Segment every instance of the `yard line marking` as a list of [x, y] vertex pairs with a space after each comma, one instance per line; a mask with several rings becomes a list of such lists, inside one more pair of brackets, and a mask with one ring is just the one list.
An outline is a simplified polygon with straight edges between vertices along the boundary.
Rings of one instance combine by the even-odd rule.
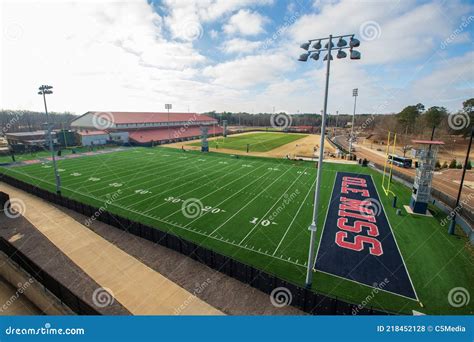
[[[149, 200], [162, 194], [176, 189], [189, 183], [194, 182], [197, 180], [209, 176], [206, 174], [204, 174], [200, 177], [194, 178], [186, 182], [185, 182], [174, 188], [163, 191], [147, 198], [133, 203], [133, 206], [140, 203], [144, 201], [149, 201]], [[166, 184], [177, 181], [183, 178], [188, 177], [197, 173], [210, 170], [215, 167], [212, 165], [207, 168], [199, 169], [195, 172], [189, 173], [177, 178], [176, 177], [166, 182], [158, 184], [147, 188], [149, 189], [153, 189], [157, 187], [160, 187]], [[136, 185], [141, 187], [148, 182], [154, 181], [157, 179], [152, 179]], [[214, 172], [212, 174], [221, 172], [231, 166], [227, 166], [222, 169], [217, 170]], [[132, 194], [119, 198], [119, 201], [125, 199], [134, 195], [133, 192]], [[229, 175], [228, 173], [223, 175]], [[143, 176], [139, 178], [144, 178]], [[149, 176], [144, 177], [150, 177]]]
[[[174, 188], [166, 190], [161, 192], [156, 195], [157, 196], [161, 195], [170, 191], [174, 191], [175, 190], [183, 185], [190, 183], [195, 182], [200, 179], [209, 176], [208, 174], [203, 175], [203, 176], [193, 179]], [[190, 190], [183, 193], [179, 194], [180, 197], [187, 194], [188, 193], [196, 190], [208, 185], [210, 183], [206, 183], [196, 188], [194, 188]], [[236, 172], [236, 170], [230, 173], [225, 173], [221, 176], [218, 178], [214, 180], [217, 181], [225, 177], [232, 175]], [[151, 210], [153, 210], [167, 203], [162, 203], [158, 205], [146, 210], [145, 212], [147, 212]], [[216, 170], [215, 174], [216, 173], [219, 173], [234, 165], [230, 165], [230, 166], [225, 167], [222, 169]], [[138, 203], [140, 202], [135, 202], [134, 205]]]
[[[138, 211], [131, 209], [127, 209], [127, 208], [116, 203], [112, 203], [109, 205], [123, 210], [128, 210], [140, 216], [146, 217], [155, 221], [164, 223], [174, 227], [182, 229], [209, 238], [226, 243], [235, 247], [244, 249], [263, 255], [265, 255], [265, 253], [249, 249], [239, 245], [235, 243], [234, 239], [232, 243], [219, 240], [203, 232], [197, 233], [191, 228], [183, 227], [182, 225], [172, 224], [165, 220], [155, 217], [151, 215], [144, 214]], [[80, 195], [86, 197], [90, 198], [101, 203], [105, 200], [94, 196], [77, 190], [71, 189], [67, 187], [63, 187], [63, 189]], [[48, 181], [37, 177], [31, 176], [27, 174], [15, 170], [15, 172], [24, 176], [34, 179], [38, 180], [40, 182], [48, 184], [54, 187], [54, 183]], [[269, 255], [265, 256], [270, 257], [288, 263], [293, 264], [297, 266], [304, 267], [304, 265], [292, 261], [288, 261], [280, 257], [276, 257]], [[291, 167], [281, 175], [293, 168]]]
[[[238, 214], [251, 203], [260, 196], [258, 195], [259, 196], [255, 196], [252, 200], [248, 202], [235, 213], [228, 219], [211, 232], [211, 234], [213, 234]], [[261, 194], [264, 192], [271, 186], [280, 178], [284, 175], [290, 170], [293, 168], [289, 167], [285, 172], [281, 173], [279, 177], [277, 178], [264, 189], [259, 193]], [[246, 188], [248, 186], [259, 180], [260, 179], [257, 179], [245, 187], [240, 190], [239, 192]], [[235, 193], [235, 194], [225, 200], [224, 202], [232, 197], [238, 193]], [[268, 174], [271, 171], [267, 171], [264, 175]], [[219, 204], [220, 205], [215, 205], [217, 206], [221, 205]]]
[[257, 226], [259, 226], [261, 222], [279, 202], [283, 197], [290, 189], [296, 182], [301, 176], [301, 173], [291, 184], [286, 190], [275, 202], [272, 206], [261, 218], [247, 234], [240, 242], [241, 243], [254, 231]]
[[[226, 186], [233, 183], [250, 174], [260, 169], [260, 167], [259, 167], [255, 169], [246, 174], [245, 174], [229, 183], [226, 184]], [[222, 190], [224, 187], [223, 185], [212, 192], [200, 198], [201, 200], [213, 194], [218, 191]], [[209, 213], [210, 212], [206, 212], [205, 214], [199, 216], [195, 219], [187, 224], [186, 226]], [[228, 199], [232, 197], [238, 193], [238, 192], [228, 198], [224, 201], [218, 204], [213, 206], [214, 207], [218, 207]], [[176, 213], [181, 211], [181, 209], [179, 209], [166, 216], [167, 217], [168, 217], [175, 214]], [[204, 186], [206, 186], [209, 184], [203, 184], [203, 185], [195, 189], [191, 190], [192, 191]], [[238, 170], [237, 168], [234, 172], [235, 172], [239, 171]], [[245, 187], [241, 189], [241, 191], [246, 188]], [[249, 185], [254, 183], [253, 182], [249, 184]], [[166, 204], [164, 203], [159, 206]], [[263, 176], [266, 174], [262, 175]]]
[[[167, 163], [160, 160], [155, 159], [151, 159], [142, 155], [137, 155], [139, 156], [133, 156], [133, 160], [134, 159], [137, 159], [137, 161], [144, 162], [148, 162], [151, 160], [155, 161], [155, 165], [168, 165], [173, 167], [176, 165], [181, 164], [183, 163], [179, 161], [172, 163]], [[123, 160], [115, 160], [113, 159], [117, 156], [113, 154], [111, 154], [107, 156], [109, 157], [107, 160], [106, 166], [112, 165], [113, 166], [119, 166], [123, 164]], [[80, 163], [79, 166], [82, 166], [83, 164], [84, 163], [96, 165], [97, 160], [89, 161], [91, 160], [77, 160], [78, 163]], [[108, 174], [109, 172], [107, 169], [106, 171], [100, 172], [97, 174]], [[143, 151], [137, 151], [135, 152], [146, 153]], [[132, 157], [127, 155], [126, 157], [131, 158], [132, 158]]]
[[313, 183], [309, 189], [304, 199], [298, 209], [298, 210], [294, 216], [293, 219], [288, 227], [285, 232], [279, 243], [274, 252], [272, 255], [275, 255], [282, 243], [286, 236], [296, 219], [304, 203], [306, 203], [306, 201], [313, 188], [313, 187], [316, 182], [316, 178]]
[[[180, 168], [187, 163], [183, 162], [178, 162], [176, 163], [172, 163], [170, 168], [160, 169], [160, 172], [164, 173], [163, 175], [159, 175], [153, 178], [148, 181], [143, 183], [144, 184], [148, 182], [156, 180], [156, 179], [169, 178], [169, 173], [173, 170]], [[143, 174], [143, 176], [135, 177], [134, 176], [133, 180], [137, 180], [145, 178], [151, 178], [148, 172], [157, 168], [157, 164], [150, 164], [150, 162], [147, 162], [149, 166], [141, 168], [138, 174], [139, 175]], [[118, 176], [118, 178], [127, 177], [131, 173], [133, 169], [126, 169], [123, 173], [123, 176]], [[92, 190], [91, 192], [101, 191], [107, 187], [102, 187], [104, 188], [96, 189]], [[183, 177], [174, 178], [174, 180], [182, 178]], [[87, 189], [87, 186], [83, 187]], [[179, 163], [178, 167], [176, 165]], [[122, 174], [120, 171], [119, 174]], [[122, 163], [123, 166], [123, 160]]]
[[[157, 176], [157, 178], [161, 179], [162, 178], [171, 178], [168, 174], [170, 171], [175, 169], [175, 167], [171, 167], [173, 168], [168, 168], [160, 170], [160, 172], [166, 172], [166, 175], [161, 176]], [[166, 184], [170, 182], [178, 180], [195, 173], [202, 171], [202, 169], [199, 170], [194, 172], [193, 171], [190, 175], [189, 173], [177, 178], [176, 177], [169, 181], [164, 183], [161, 183], [161, 185]], [[138, 186], [136, 185], [142, 186], [147, 183], [156, 180], [156, 176], [155, 178], [149, 179], [150, 180], [137, 184], [133, 184], [132, 182], [132, 186]], [[143, 173], [142, 169], [143, 176], [136, 178], [133, 179], [136, 180], [149, 178], [149, 174]], [[180, 168], [184, 162], [178, 162], [176, 163], [172, 163], [172, 165], [180, 164], [179, 165]], [[132, 194], [130, 195], [124, 196], [119, 199], [121, 200], [129, 197], [134, 194]], [[150, 165], [150, 169], [156, 168], [156, 164]], [[106, 188], [91, 190], [92, 193]], [[127, 190], [134, 190], [129, 187], [127, 187]], [[192, 166], [195, 166], [196, 163], [193, 163]], [[207, 170], [211, 168], [211, 167], [204, 169]], [[130, 173], [130, 170], [125, 171]], [[151, 187], [153, 188], [160, 185], [156, 185], [157, 186]]]

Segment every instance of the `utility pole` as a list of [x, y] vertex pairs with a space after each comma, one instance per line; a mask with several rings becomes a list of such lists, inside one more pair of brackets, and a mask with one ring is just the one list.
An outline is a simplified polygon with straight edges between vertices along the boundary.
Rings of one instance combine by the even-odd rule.
[[354, 130], [355, 120], [356, 106], [356, 102], [358, 94], [358, 88], [357, 88], [353, 89], [354, 104], [353, 111], [352, 123], [351, 130], [349, 145], [349, 153], [351, 157], [352, 155], [352, 145], [354, 138]]
[[456, 218], [459, 205], [464, 181], [467, 168], [467, 164], [469, 161], [469, 157], [473, 138], [474, 132], [474, 125], [471, 129], [471, 133], [470, 140], [467, 151], [465, 161], [463, 167], [463, 171], [462, 175], [459, 189], [455, 206], [453, 212], [454, 214], [450, 223], [450, 224], [448, 231], [449, 235], [454, 235], [456, 222]]

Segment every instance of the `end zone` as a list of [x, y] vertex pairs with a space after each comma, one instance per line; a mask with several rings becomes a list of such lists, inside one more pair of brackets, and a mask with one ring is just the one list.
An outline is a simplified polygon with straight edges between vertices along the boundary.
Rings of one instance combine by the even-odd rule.
[[369, 286], [380, 288], [379, 284], [384, 284], [382, 290], [412, 299], [418, 300], [405, 264], [401, 255], [391, 228], [372, 178], [368, 175], [343, 172], [337, 172], [336, 178], [317, 254], [315, 266], [316, 270]]

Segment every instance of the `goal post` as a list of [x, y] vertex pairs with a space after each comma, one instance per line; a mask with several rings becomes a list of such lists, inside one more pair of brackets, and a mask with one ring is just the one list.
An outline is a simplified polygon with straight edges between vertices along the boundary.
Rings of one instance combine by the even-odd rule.
[[386, 152], [383, 171], [382, 183], [382, 187], [386, 196], [388, 196], [391, 194], [395, 197], [395, 193], [390, 189], [391, 187], [393, 171], [393, 167], [394, 163], [389, 161], [390, 152], [390, 148], [392, 148], [391, 154], [395, 156], [396, 150], [396, 142], [397, 134], [393, 132], [393, 138], [392, 136], [392, 132], [389, 131], [387, 137]]

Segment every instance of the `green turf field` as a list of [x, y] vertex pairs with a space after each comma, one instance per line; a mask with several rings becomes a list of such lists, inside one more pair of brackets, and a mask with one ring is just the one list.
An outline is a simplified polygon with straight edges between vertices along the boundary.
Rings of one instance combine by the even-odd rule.
[[[51, 152], [48, 150], [41, 150], [41, 151], [21, 153], [22, 154], [15, 154], [15, 161], [23, 161], [36, 159], [47, 158], [51, 157]], [[89, 147], [76, 147], [72, 148], [65, 148], [61, 150], [63, 156], [67, 155], [72, 154], [72, 150], [74, 149], [76, 153], [86, 152], [89, 151]], [[0, 155], [0, 163], [9, 163], [13, 162], [10, 155]], [[117, 146], [101, 146], [98, 148], [103, 149], [114, 148]], [[96, 149], [99, 147], [94, 147]], [[57, 156], [57, 150], [56, 153]]]
[[[153, 148], [132, 148], [125, 151], [58, 161], [63, 187], [63, 195], [98, 207], [104, 206], [110, 211], [175, 234], [300, 285], [304, 284], [309, 237], [308, 225], [311, 221], [315, 172], [314, 163], [251, 157], [239, 157], [215, 153], [204, 153], [157, 147]], [[372, 174], [406, 265], [424, 309], [416, 301], [382, 291], [374, 296], [372, 288], [319, 272], [315, 273], [313, 290], [358, 304], [373, 296], [368, 305], [395, 312], [411, 314], [411, 310], [437, 314], [473, 314], [474, 300], [467, 307], [455, 308], [448, 304], [448, 292], [455, 287], [464, 287], [472, 293], [474, 281], [473, 252], [465, 237], [448, 235], [439, 222], [445, 215], [435, 210], [435, 218], [408, 216], [402, 209], [402, 216], [397, 216], [389, 198], [385, 197], [381, 188], [381, 175], [371, 169], [358, 166], [326, 163], [323, 173], [322, 203], [318, 220], [320, 237], [336, 171], [343, 171]], [[53, 191], [53, 173], [50, 163], [0, 169], [7, 174]], [[398, 206], [408, 203], [411, 190], [395, 182], [392, 188], [398, 196]], [[203, 210], [200, 215], [193, 210], [196, 206]]]
[[[266, 152], [281, 146], [308, 136], [303, 134], [270, 133], [250, 133], [236, 136], [229, 136], [226, 138], [221, 137], [209, 141], [209, 147], [214, 148], [230, 149], [232, 150], [247, 151], [247, 145], [249, 145], [249, 151], [254, 152]], [[201, 142], [189, 144], [193, 146], [201, 146]]]

